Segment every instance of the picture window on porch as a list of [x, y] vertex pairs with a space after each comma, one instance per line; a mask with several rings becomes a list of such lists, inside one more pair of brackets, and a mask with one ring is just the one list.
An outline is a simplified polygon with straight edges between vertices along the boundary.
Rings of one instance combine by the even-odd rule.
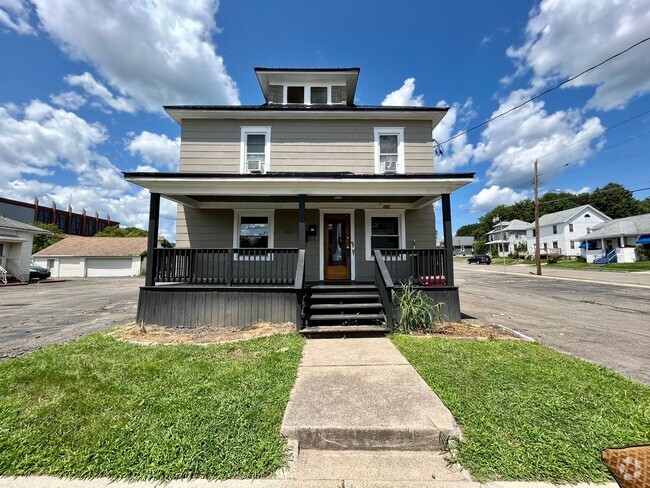
[[375, 170], [376, 174], [404, 173], [404, 128], [374, 128], [375, 154]]
[[366, 260], [373, 260], [373, 249], [399, 249], [405, 247], [404, 213], [386, 213], [366, 212]]
[[271, 127], [241, 127], [241, 156], [240, 171], [242, 174], [249, 173], [264, 173], [270, 170], [270, 147]]
[[262, 249], [273, 248], [274, 242], [273, 229], [274, 225], [273, 220], [273, 211], [235, 211], [234, 228], [234, 238], [233, 247], [237, 248], [252, 249]]

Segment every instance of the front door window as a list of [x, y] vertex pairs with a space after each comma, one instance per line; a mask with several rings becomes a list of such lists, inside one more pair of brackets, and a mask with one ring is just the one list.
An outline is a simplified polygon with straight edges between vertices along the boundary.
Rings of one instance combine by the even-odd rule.
[[324, 246], [325, 257], [324, 262], [325, 266], [324, 273], [325, 280], [349, 280], [351, 268], [350, 263], [351, 254], [350, 253], [350, 216], [346, 214], [341, 215], [333, 214], [328, 214], [324, 216], [325, 231]]

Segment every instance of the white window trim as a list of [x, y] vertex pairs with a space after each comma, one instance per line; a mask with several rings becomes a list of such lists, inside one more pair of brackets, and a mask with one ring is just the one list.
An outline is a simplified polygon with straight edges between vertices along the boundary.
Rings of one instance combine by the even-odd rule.
[[247, 146], [246, 148], [248, 134], [261, 134], [265, 135], [265, 161], [263, 170], [263, 174], [271, 170], [271, 127], [241, 126], [240, 157], [240, 174], [249, 174], [247, 167], [246, 160]]
[[381, 174], [380, 156], [379, 137], [382, 135], [398, 135], [398, 148], [397, 171], [398, 174], [405, 174], [404, 149], [404, 127], [374, 127], [374, 141], [375, 163], [375, 174]]
[[372, 217], [398, 217], [399, 239], [399, 247], [402, 249], [406, 248], [405, 216], [405, 209], [383, 209], [379, 210], [365, 210], [365, 255], [366, 261], [374, 261], [374, 256], [372, 255], [371, 242], [371, 221]]
[[[267, 217], [269, 226], [268, 245], [268, 249], [274, 249], [274, 231], [275, 227], [274, 222], [274, 210], [263, 209], [255, 210], [248, 210], [234, 210], [233, 239], [233, 248], [239, 248], [239, 234], [242, 216], [251, 217]], [[236, 259], [244, 259], [244, 257], [236, 256]], [[271, 258], [271, 255], [265, 257], [267, 260]]]
[[[337, 86], [341, 86], [345, 87], [345, 85], [340, 83], [320, 83], [316, 82], [310, 83], [301, 83], [298, 82], [294, 83], [286, 83], [282, 84], [283, 90], [282, 105], [311, 105], [311, 87], [323, 87], [327, 88], [327, 105], [332, 105], [332, 87]], [[297, 103], [293, 103], [289, 104], [287, 101], [287, 92], [289, 86], [294, 87], [304, 87], [304, 100], [303, 104]], [[345, 100], [344, 102], [337, 102], [336, 105], [345, 104]]]

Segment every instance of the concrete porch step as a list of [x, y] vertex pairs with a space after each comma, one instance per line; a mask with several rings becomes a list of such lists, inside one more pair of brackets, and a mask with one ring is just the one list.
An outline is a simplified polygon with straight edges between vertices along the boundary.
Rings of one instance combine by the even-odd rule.
[[300, 330], [300, 334], [309, 335], [346, 334], [385, 334], [391, 331], [387, 328], [379, 325], [349, 325], [331, 324], [333, 325], [324, 324], [319, 326], [307, 326]]

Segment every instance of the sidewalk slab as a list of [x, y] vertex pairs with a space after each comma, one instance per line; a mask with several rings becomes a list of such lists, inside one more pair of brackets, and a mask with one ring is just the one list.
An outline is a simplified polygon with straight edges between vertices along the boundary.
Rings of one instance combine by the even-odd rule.
[[449, 437], [460, 438], [460, 431], [451, 413], [387, 338], [354, 338], [350, 339], [316, 339], [308, 341], [298, 375], [283, 421], [282, 434], [291, 439], [297, 439], [301, 449], [348, 450], [429, 450], [440, 449]]

